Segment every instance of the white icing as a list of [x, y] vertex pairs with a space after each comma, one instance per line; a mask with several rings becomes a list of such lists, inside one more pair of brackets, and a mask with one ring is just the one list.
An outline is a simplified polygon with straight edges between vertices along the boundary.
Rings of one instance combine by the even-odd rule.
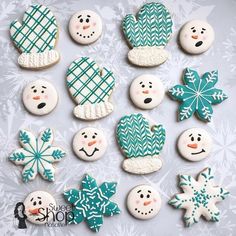
[[152, 187], [148, 185], [139, 185], [132, 189], [129, 193], [127, 199], [127, 207], [131, 215], [132, 215], [136, 218], [143, 220], [151, 219], [157, 215], [161, 207], [161, 198], [158, 192]]
[[167, 51], [164, 48], [160, 47], [151, 46], [153, 47], [146, 46], [142, 46], [144, 47], [136, 47], [129, 51], [128, 56], [129, 61], [134, 64], [140, 66], [146, 67], [150, 67], [159, 65], [163, 63], [168, 59], [169, 55]]
[[[44, 224], [52, 220], [53, 218], [53, 213], [51, 212], [49, 211], [53, 211], [53, 206], [56, 206], [56, 202], [53, 196], [50, 194], [44, 191], [36, 191], [29, 194], [24, 201], [25, 211], [26, 217], [27, 215], [27, 220], [34, 224]], [[47, 215], [47, 207], [49, 212], [48, 217], [49, 218], [45, 218], [44, 215]]]
[[87, 161], [94, 161], [100, 159], [105, 153], [108, 145], [105, 137], [102, 131], [98, 129], [90, 127], [88, 127], [81, 130], [74, 136], [73, 143], [73, 149], [75, 153], [79, 158], [84, 160]]
[[206, 130], [205, 130], [201, 128], [193, 128], [185, 131], [179, 137], [177, 146], [180, 154], [181, 154], [181, 156], [188, 160], [193, 161], [199, 161], [208, 157], [212, 149], [212, 139]]
[[56, 90], [52, 84], [46, 81], [42, 80], [37, 80], [28, 84], [24, 89], [22, 98], [25, 108], [31, 113], [35, 115], [45, 115], [49, 113], [56, 107], [58, 100], [58, 95]]
[[77, 43], [84, 44], [89, 44], [94, 42], [101, 36], [102, 32], [102, 22], [101, 18], [98, 14], [93, 11], [89, 10], [83, 10], [74, 14], [71, 18], [69, 24], [69, 32], [71, 36]]
[[161, 81], [157, 76], [145, 74], [140, 76], [133, 80], [133, 81], [130, 87], [130, 97], [134, 104], [138, 107], [142, 109], [152, 109], [159, 105], [163, 99], [164, 98], [164, 94], [165, 92], [164, 87]]
[[211, 25], [210, 25], [205, 21], [197, 20], [193, 20], [188, 22], [181, 28], [179, 36], [179, 41], [181, 46], [187, 53], [194, 54], [200, 54], [208, 50], [211, 46], [214, 40], [214, 31]]

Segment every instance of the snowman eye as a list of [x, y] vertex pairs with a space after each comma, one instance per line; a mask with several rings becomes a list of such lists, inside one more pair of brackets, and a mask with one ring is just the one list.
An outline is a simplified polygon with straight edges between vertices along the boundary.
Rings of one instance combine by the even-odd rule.
[[201, 138], [199, 137], [196, 139], [199, 141], [201, 141]]
[[194, 29], [191, 31], [194, 33], [197, 31]]
[[38, 91], [35, 89], [32, 91], [35, 93]]
[[43, 89], [41, 92], [42, 93], [44, 93]]
[[87, 135], [84, 135], [84, 138], [87, 138]]
[[87, 17], [86, 22], [87, 23], [89, 23], [89, 19]]
[[146, 86], [144, 85], [140, 86], [143, 88]]
[[152, 88], [151, 84], [149, 87], [150, 88]]
[[191, 141], [194, 141], [194, 137], [191, 137]]
[[203, 32], [205, 31], [201, 31], [201, 34], [205, 33]]
[[35, 200], [33, 203], [34, 206], [37, 206], [35, 205], [37, 204]]
[[140, 194], [140, 198], [143, 198], [145, 196], [142, 194]]
[[80, 23], [83, 23], [83, 19], [80, 19]]
[[38, 204], [41, 205], [42, 203], [42, 201], [39, 201]]
[[94, 135], [91, 137], [94, 139], [97, 137]]
[[145, 197], [150, 198], [150, 194], [146, 194], [148, 195]]

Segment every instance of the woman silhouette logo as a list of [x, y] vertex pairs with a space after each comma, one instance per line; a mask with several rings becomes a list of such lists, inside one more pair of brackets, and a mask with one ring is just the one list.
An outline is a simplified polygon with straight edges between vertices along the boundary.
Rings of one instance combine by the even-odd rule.
[[24, 202], [18, 202], [15, 207], [14, 211], [14, 215], [17, 220], [19, 221], [18, 223], [18, 227], [19, 229], [23, 229], [27, 228], [26, 224], [25, 220], [26, 222], [27, 216], [25, 214], [25, 207], [23, 203]]

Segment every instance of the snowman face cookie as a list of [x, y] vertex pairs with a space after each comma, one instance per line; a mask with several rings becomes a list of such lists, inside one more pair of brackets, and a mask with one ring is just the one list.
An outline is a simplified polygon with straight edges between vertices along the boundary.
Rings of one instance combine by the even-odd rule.
[[81, 130], [74, 136], [73, 143], [73, 149], [75, 153], [79, 158], [84, 160], [87, 161], [94, 161], [99, 159], [104, 155], [107, 148], [107, 142], [105, 137], [102, 131], [95, 128], [89, 127]]
[[210, 153], [212, 149], [212, 139], [208, 133], [203, 129], [199, 128], [193, 128], [187, 130], [180, 135], [177, 146], [180, 153], [185, 159], [192, 161], [199, 161], [207, 157]]
[[76, 13], [71, 17], [69, 24], [69, 32], [71, 36], [77, 43], [84, 44], [89, 44], [94, 42], [101, 36], [102, 32], [102, 21], [100, 16], [96, 13], [90, 10], [84, 10]]
[[52, 84], [46, 81], [42, 80], [36, 80], [36, 81], [29, 83], [25, 88], [23, 92], [23, 98], [22, 96], [23, 103], [26, 109], [31, 113], [35, 115], [44, 115], [49, 113], [56, 107], [58, 100], [58, 95], [56, 90]]
[[180, 44], [183, 49], [188, 53], [193, 54], [200, 54], [208, 50], [212, 44], [214, 40], [214, 31], [211, 25], [204, 21], [198, 20], [193, 20], [188, 22], [182, 27], [182, 28], [180, 32], [179, 39]]
[[25, 213], [27, 217], [27, 220], [35, 224], [44, 224], [47, 222], [51, 221], [53, 218], [53, 208], [55, 208], [56, 204], [56, 202], [52, 195], [46, 192], [42, 191], [37, 191], [30, 193], [26, 198], [24, 202], [25, 209]]
[[133, 103], [138, 107], [142, 109], [152, 109], [159, 105], [163, 99], [164, 98], [164, 94], [165, 92], [164, 87], [160, 79], [155, 76], [146, 74], [140, 76], [133, 80], [133, 81], [130, 87], [130, 97]]
[[127, 207], [131, 215], [132, 215], [136, 218], [144, 220], [152, 218], [157, 215], [160, 209], [161, 205], [161, 199], [159, 194], [155, 189], [148, 185], [139, 185], [141, 186], [137, 186], [131, 190], [127, 198]]

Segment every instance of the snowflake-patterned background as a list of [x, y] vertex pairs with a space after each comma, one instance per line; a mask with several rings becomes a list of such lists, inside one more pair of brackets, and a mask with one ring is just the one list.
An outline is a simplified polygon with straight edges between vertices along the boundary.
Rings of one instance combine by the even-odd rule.
[[[146, 69], [132, 66], [127, 61], [127, 54], [129, 49], [121, 31], [121, 21], [127, 13], [135, 14], [145, 1], [141, 0], [79, 0], [70, 0], [66, 1], [56, 0], [33, 1], [29, 0], [1, 0], [0, 5], [0, 69], [1, 73], [0, 80], [0, 178], [1, 213], [0, 229], [1, 235], [94, 235], [84, 223], [65, 227], [54, 227], [36, 226], [28, 223], [26, 230], [17, 230], [13, 210], [16, 202], [21, 201], [31, 192], [37, 190], [44, 190], [53, 194], [59, 204], [66, 204], [63, 198], [63, 190], [70, 188], [78, 188], [85, 172], [96, 178], [98, 185], [105, 181], [118, 181], [117, 193], [111, 200], [118, 203], [122, 214], [113, 217], [105, 218], [103, 227], [97, 235], [110, 236], [123, 235], [127, 236], [178, 235], [185, 236], [236, 235], [236, 229], [236, 119], [235, 100], [236, 82], [236, 0], [223, 1], [205, 0], [161, 0], [170, 10], [174, 24], [173, 35], [166, 48], [172, 55], [168, 61], [159, 67]], [[163, 124], [166, 129], [167, 139], [161, 157], [164, 162], [163, 168], [159, 171], [150, 175], [142, 176], [135, 176], [124, 172], [121, 168], [121, 163], [124, 158], [118, 148], [115, 136], [115, 128], [118, 121], [123, 115], [141, 111], [132, 105], [128, 96], [128, 88], [133, 78], [144, 73], [152, 73], [160, 77], [167, 89], [181, 82], [182, 71], [187, 67], [191, 67], [197, 70], [201, 74], [208, 71], [219, 69], [219, 80], [217, 87], [222, 88], [229, 98], [220, 105], [214, 107], [214, 113], [212, 121], [207, 124], [200, 121], [194, 117], [182, 122], [177, 122], [177, 112], [178, 104], [174, 102], [166, 95], [164, 101], [158, 108], [151, 111], [142, 111], [143, 114], [148, 115], [159, 124]], [[61, 52], [61, 61], [51, 68], [40, 71], [27, 71], [19, 68], [17, 64], [18, 53], [9, 38], [9, 28], [10, 22], [22, 16], [25, 9], [30, 5], [37, 3], [43, 4], [49, 7], [57, 18], [59, 26], [59, 39], [56, 48]], [[116, 88], [113, 94], [113, 101], [116, 109], [111, 115], [104, 119], [92, 122], [86, 122], [78, 120], [73, 116], [72, 111], [75, 105], [70, 97], [66, 88], [66, 71], [71, 62], [81, 56], [90, 56], [100, 65], [111, 69], [114, 73], [116, 80]], [[207, 166], [211, 167], [214, 174], [216, 183], [230, 191], [230, 196], [224, 201], [218, 204], [221, 214], [220, 223], [210, 223], [201, 219], [199, 223], [189, 228], [185, 228], [182, 219], [183, 214], [168, 205], [168, 201], [174, 194], [180, 190], [177, 186], [178, 181], [177, 174], [188, 174], [196, 177], [199, 172]], [[36, 134], [48, 127], [52, 128], [55, 134], [54, 144], [66, 149], [67, 155], [64, 160], [57, 164], [55, 182], [50, 183], [38, 177], [30, 183], [23, 183], [21, 177], [21, 166], [17, 167], [8, 160], [9, 154], [18, 147], [18, 133], [20, 129], [28, 129]], [[22, 88], [29, 82], [41, 78], [47, 79], [54, 84], [58, 91], [60, 97], [58, 106], [51, 114], [43, 117], [33, 116], [26, 112], [21, 102]], [[179, 48], [177, 42], [178, 31], [182, 24], [193, 18], [207, 19], [215, 30], [216, 38], [213, 47], [204, 54], [196, 56], [190, 56], [183, 53]], [[110, 143], [105, 157], [93, 163], [86, 163], [76, 158], [71, 149], [72, 138], [76, 131], [86, 126], [95, 126], [104, 130]], [[147, 221], [138, 221], [128, 214], [125, 205], [126, 195], [131, 188], [142, 183], [150, 184], [160, 192], [163, 202], [161, 210], [157, 217]], [[197, 163], [190, 163], [181, 158], [176, 151], [176, 141], [179, 134], [190, 127], [203, 127], [213, 136], [214, 144], [214, 149], [211, 157]], [[97, 11], [102, 17], [104, 28], [102, 36], [96, 43], [88, 46], [80, 46], [73, 42], [69, 36], [67, 29], [69, 18], [75, 11], [81, 9], [89, 9]]]

